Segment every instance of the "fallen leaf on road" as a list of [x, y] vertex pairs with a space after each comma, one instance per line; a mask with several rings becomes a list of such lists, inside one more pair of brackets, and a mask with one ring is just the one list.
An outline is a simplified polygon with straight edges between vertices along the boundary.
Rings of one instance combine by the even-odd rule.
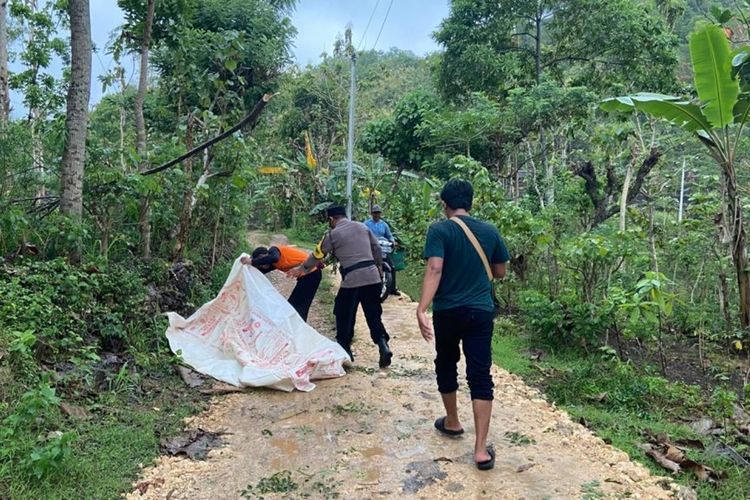
[[171, 455], [185, 455], [191, 459], [198, 460], [205, 460], [210, 450], [221, 445], [221, 437], [222, 433], [215, 433], [206, 431], [201, 428], [196, 430], [191, 430], [170, 439], [165, 439], [161, 441], [161, 447], [163, 451]]
[[165, 480], [164, 478], [156, 478], [156, 479], [139, 482], [135, 487], [134, 491], [138, 491], [142, 495], [146, 494], [150, 486], [154, 486], [158, 488], [164, 484]]
[[535, 463], [528, 463], [520, 465], [516, 468], [516, 472], [519, 473], [523, 472], [527, 470], [528, 470], [536, 465]]

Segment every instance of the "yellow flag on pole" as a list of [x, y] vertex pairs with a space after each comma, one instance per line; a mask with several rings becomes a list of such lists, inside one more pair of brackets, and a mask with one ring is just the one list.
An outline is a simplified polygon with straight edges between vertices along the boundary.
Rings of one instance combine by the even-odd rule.
[[311, 170], [315, 168], [317, 164], [316, 160], [313, 153], [311, 141], [309, 131], [305, 131], [305, 149], [306, 161], [307, 165]]

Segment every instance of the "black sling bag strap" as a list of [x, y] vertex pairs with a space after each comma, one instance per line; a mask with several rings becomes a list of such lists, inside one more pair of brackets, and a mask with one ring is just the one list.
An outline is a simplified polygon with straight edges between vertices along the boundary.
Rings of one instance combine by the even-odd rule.
[[490, 284], [491, 290], [491, 298], [493, 302], [493, 311], [496, 317], [500, 312], [500, 304], [495, 292], [493, 282], [493, 274], [489, 262], [485, 253], [476, 237], [464, 222], [459, 217], [455, 216], [450, 218], [451, 221], [455, 223], [461, 228], [479, 256], [482, 262]]
[[377, 263], [373, 260], [364, 261], [358, 262], [346, 268], [340, 268], [342, 279], [345, 279], [346, 275], [351, 272], [355, 270], [369, 267]]

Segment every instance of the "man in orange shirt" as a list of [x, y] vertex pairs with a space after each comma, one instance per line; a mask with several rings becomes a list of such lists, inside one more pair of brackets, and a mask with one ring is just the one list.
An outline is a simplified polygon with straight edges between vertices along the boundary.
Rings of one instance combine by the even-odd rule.
[[[292, 246], [279, 245], [268, 247], [258, 247], [252, 253], [252, 258], [242, 258], [242, 263], [252, 265], [265, 274], [275, 269], [284, 272], [296, 267], [303, 263], [308, 258], [308, 252]], [[315, 267], [309, 272], [299, 277], [296, 285], [288, 299], [288, 301], [294, 308], [303, 320], [307, 321], [309, 310], [322, 278], [321, 265]]]

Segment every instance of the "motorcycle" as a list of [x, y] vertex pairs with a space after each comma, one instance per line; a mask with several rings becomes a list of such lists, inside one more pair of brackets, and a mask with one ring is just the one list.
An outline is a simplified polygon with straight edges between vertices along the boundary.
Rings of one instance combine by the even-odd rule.
[[389, 295], [394, 291], [394, 270], [390, 255], [394, 252], [394, 243], [384, 239], [379, 239], [378, 243], [381, 249], [383, 260], [383, 276], [380, 297], [380, 303], [384, 302]]

